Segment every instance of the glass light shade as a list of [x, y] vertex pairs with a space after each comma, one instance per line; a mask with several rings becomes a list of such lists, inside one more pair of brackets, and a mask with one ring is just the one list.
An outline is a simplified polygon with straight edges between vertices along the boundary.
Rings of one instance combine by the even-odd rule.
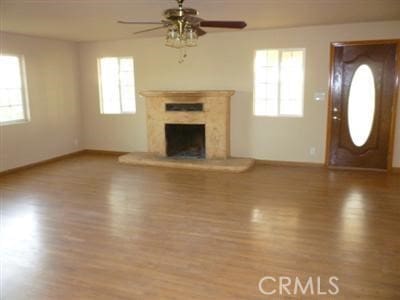
[[185, 41], [183, 40], [179, 37], [178, 37], [174, 40], [173, 45], [173, 47], [176, 48], [180, 49], [181, 48], [185, 47]]
[[186, 42], [186, 46], [188, 47], [192, 47], [197, 46], [197, 38], [198, 40], [197, 32], [190, 28], [191, 29], [186, 30], [185, 34]]
[[179, 26], [170, 26], [167, 33], [165, 45], [169, 47], [175, 48], [180, 50], [180, 56], [179, 63], [182, 63], [186, 57], [186, 47], [193, 47], [197, 46], [197, 40], [198, 38], [197, 31], [192, 28], [186, 24], [185, 26], [181, 26], [183, 24], [178, 24]]
[[170, 28], [168, 31], [166, 39], [166, 41], [165, 45], [169, 47], [175, 47], [175, 41], [179, 38], [177, 30], [174, 28]]

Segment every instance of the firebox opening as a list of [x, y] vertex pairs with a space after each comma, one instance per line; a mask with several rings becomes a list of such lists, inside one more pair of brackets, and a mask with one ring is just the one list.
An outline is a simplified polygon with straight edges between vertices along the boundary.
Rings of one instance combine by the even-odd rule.
[[166, 146], [167, 157], [190, 158], [205, 158], [205, 124], [165, 124]]

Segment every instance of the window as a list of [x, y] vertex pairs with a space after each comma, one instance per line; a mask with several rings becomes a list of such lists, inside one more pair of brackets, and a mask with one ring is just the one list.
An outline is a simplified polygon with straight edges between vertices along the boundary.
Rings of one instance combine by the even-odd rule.
[[24, 69], [23, 58], [19, 56], [9, 55], [0, 55], [0, 124], [4, 125], [5, 124], [16, 123], [29, 120], [29, 116], [27, 106], [27, 98]]
[[305, 49], [269, 49], [267, 50], [257, 50], [255, 55], [254, 66], [254, 114], [260, 116], [303, 116], [303, 110], [304, 76], [304, 61]]
[[99, 75], [100, 99], [101, 114], [116, 114], [135, 113], [136, 109], [135, 100], [134, 73], [134, 67], [133, 58], [127, 57], [106, 57], [99, 59], [98, 63]]

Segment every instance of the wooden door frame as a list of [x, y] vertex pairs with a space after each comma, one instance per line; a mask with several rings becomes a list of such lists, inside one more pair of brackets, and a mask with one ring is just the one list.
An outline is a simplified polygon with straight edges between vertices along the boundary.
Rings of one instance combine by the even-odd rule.
[[[391, 39], [387, 40], [369, 40], [357, 41], [335, 42], [330, 43], [330, 61], [329, 78], [327, 114], [327, 126], [325, 158], [325, 167], [330, 167], [329, 164], [331, 140], [332, 120], [333, 90], [332, 92], [333, 83], [335, 48], [336, 46], [353, 46], [362, 45], [385, 44], [396, 44], [397, 48], [396, 53], [395, 80], [395, 84], [392, 102], [392, 116], [390, 126], [389, 141], [387, 157], [388, 158], [386, 171], [391, 171], [393, 167], [393, 158], [396, 123], [397, 111], [397, 104], [399, 95], [400, 67], [400, 39]], [[357, 168], [347, 168], [350, 169], [359, 169]], [[346, 170], [346, 167], [342, 168]]]

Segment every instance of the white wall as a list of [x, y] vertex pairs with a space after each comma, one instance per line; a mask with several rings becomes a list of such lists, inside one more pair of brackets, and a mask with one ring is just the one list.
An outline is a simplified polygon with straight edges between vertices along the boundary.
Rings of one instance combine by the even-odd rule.
[[78, 54], [78, 49], [75, 43], [54, 40], [36, 38], [0, 32], [0, 51], [3, 53], [24, 55], [25, 60], [31, 120], [26, 123], [0, 126], [0, 171], [25, 165], [80, 150], [80, 132], [81, 122], [78, 85], [79, 81]]
[[[83, 129], [85, 148], [126, 151], [135, 151], [146, 150], [146, 130], [144, 101], [137, 96], [137, 114], [132, 116], [108, 116], [99, 114], [99, 107], [96, 62], [97, 57], [106, 56], [132, 55], [135, 60], [136, 91], [152, 89], [235, 89], [237, 94], [233, 97], [232, 116], [232, 156], [247, 156], [261, 159], [324, 163], [326, 131], [327, 101], [317, 102], [312, 99], [314, 91], [328, 92], [329, 64], [329, 48], [332, 41], [340, 41], [400, 38], [400, 21], [390, 22], [367, 23], [327, 26], [211, 34], [202, 37], [197, 48], [189, 49], [187, 62], [181, 64], [177, 63], [179, 51], [163, 46], [163, 38], [134, 39], [106, 42], [80, 43], [81, 77], [82, 82], [81, 94], [84, 118]], [[252, 113], [253, 55], [255, 48], [306, 47], [305, 102], [305, 118], [280, 118], [254, 117]], [[400, 120], [397, 125], [396, 144], [394, 162], [396, 166], [400, 166]], [[316, 147], [316, 155], [310, 155], [310, 147]], [[398, 114], [400, 119], [400, 106]]]

